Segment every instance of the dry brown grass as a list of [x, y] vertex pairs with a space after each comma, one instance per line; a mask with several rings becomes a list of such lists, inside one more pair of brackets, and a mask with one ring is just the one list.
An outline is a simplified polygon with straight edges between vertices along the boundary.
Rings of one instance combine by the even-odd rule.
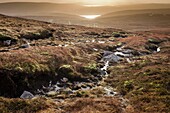
[[[63, 113], [65, 112], [74, 113], [119, 113], [123, 112], [123, 111], [122, 106], [119, 105], [121, 104], [120, 101], [118, 99], [109, 97], [105, 97], [107, 98], [81, 98], [73, 99], [66, 101], [66, 103], [62, 105], [63, 107]], [[130, 107], [128, 107], [123, 110], [125, 110], [124, 112], [131, 113], [133, 113], [134, 112], [132, 107], [128, 106]]]
[[170, 95], [169, 97], [170, 92], [169, 88], [170, 74], [169, 67], [170, 69], [169, 60], [169, 54], [167, 53], [159, 53], [159, 54], [144, 56], [146, 57], [141, 57], [141, 60], [136, 61], [135, 63], [127, 64], [123, 66], [120, 65], [120, 64], [110, 69], [111, 71], [111, 75], [107, 80], [108, 83], [117, 88], [118, 92], [119, 92], [127, 98], [128, 98], [134, 107], [136, 111], [141, 112], [170, 112], [169, 107], [168, 108], [169, 104]]
[[[45, 111], [49, 113], [53, 113], [54, 112], [55, 108], [54, 110], [55, 103], [54, 103], [51, 101], [44, 98], [39, 98], [31, 100], [16, 99], [12, 99], [4, 98], [0, 97], [0, 112], [3, 113], [39, 113], [37, 112], [43, 113], [41, 112]], [[53, 112], [52, 111], [53, 109]]]

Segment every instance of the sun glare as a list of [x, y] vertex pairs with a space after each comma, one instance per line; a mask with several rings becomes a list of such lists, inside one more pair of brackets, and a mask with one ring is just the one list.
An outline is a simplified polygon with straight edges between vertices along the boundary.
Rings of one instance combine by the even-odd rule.
[[100, 15], [80, 15], [81, 17], [92, 20], [93, 19], [97, 19], [95, 18], [102, 16]]
[[111, 5], [111, 4], [116, 2], [120, 0], [83, 0], [84, 6], [91, 7], [96, 7], [100, 6]]
[[104, 5], [102, 5], [83, 5], [86, 7], [100, 7]]

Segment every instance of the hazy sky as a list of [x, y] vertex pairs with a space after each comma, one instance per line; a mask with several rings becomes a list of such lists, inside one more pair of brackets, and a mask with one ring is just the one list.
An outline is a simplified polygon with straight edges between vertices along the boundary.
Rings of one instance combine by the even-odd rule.
[[84, 4], [91, 5], [109, 5], [124, 4], [139, 3], [170, 3], [170, 0], [0, 0], [0, 2], [47, 2], [62, 3], [69, 3], [80, 2]]

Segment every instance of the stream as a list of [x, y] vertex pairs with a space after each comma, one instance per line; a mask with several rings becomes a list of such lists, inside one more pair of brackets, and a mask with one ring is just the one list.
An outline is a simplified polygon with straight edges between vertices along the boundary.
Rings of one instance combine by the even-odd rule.
[[[67, 78], [63, 78], [55, 84], [51, 84], [53, 83], [50, 81], [48, 86], [42, 86], [42, 88], [41, 89], [37, 89], [35, 98], [36, 97], [42, 96], [47, 97], [56, 97], [52, 99], [57, 102], [64, 102], [65, 97], [64, 99], [62, 95], [62, 94], [66, 94], [70, 96], [67, 97], [71, 97], [78, 92], [87, 91], [91, 91], [95, 89], [102, 89], [104, 92], [103, 96], [109, 97], [113, 97], [117, 98], [120, 102], [121, 104], [122, 112], [124, 111], [126, 107], [130, 105], [128, 100], [126, 99], [112, 88], [112, 87], [106, 85], [102, 85], [106, 82], [105, 81], [109, 75], [108, 73], [108, 69], [110, 64], [118, 63], [123, 60], [127, 62], [128, 63], [130, 63], [134, 60], [132, 60], [135, 55], [133, 55], [133, 53], [134, 51], [130, 49], [124, 49], [123, 45], [122, 47], [118, 47], [115, 52], [109, 51], [103, 51], [103, 55], [101, 60], [98, 61], [98, 63], [102, 63], [103, 65], [102, 67], [98, 69], [98, 75], [93, 75], [95, 79], [90, 81], [91, 82], [76, 82], [70, 83], [68, 79]], [[21, 98], [28, 99], [35, 97], [29, 92], [25, 91], [24, 92], [21, 96]], [[94, 51], [96, 51], [95, 48]]]

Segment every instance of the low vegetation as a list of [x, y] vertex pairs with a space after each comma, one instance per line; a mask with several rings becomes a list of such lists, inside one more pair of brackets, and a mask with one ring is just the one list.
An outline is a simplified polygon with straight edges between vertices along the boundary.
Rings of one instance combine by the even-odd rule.
[[[170, 92], [170, 70], [169, 59], [170, 49], [169, 45], [170, 37], [165, 33], [156, 31], [128, 33], [122, 30], [113, 29], [91, 28], [80, 26], [74, 26], [53, 24], [31, 20], [8, 17], [0, 15], [0, 25], [2, 28], [0, 34], [0, 90], [0, 112], [5, 113], [50, 113], [59, 112], [64, 113], [68, 112], [73, 113], [91, 113], [95, 112], [100, 113], [119, 113], [123, 112], [128, 113], [144, 112], [148, 113], [153, 112], [170, 112], [169, 108]], [[104, 51], [109, 54], [113, 52], [118, 52], [122, 49], [130, 50], [133, 57], [126, 58], [122, 57], [120, 61], [116, 63], [110, 62], [108, 71], [109, 77], [101, 77], [100, 68], [104, 67], [104, 63], [103, 59]], [[64, 91], [56, 92], [51, 92], [43, 94], [46, 98], [37, 97], [29, 100], [19, 99], [20, 95], [26, 90], [37, 95], [38, 89], [42, 89], [41, 94], [48, 86], [56, 84], [57, 82], [61, 82], [61, 87], [64, 87]], [[112, 91], [112, 95], [107, 94], [105, 87], [107, 86], [116, 91], [116, 93]], [[12, 44], [8, 45], [2, 45], [7, 40], [12, 40]], [[29, 43], [29, 46], [21, 47], [21, 45]], [[67, 84], [63, 83], [68, 80]], [[70, 95], [70, 89], [72, 93]]]

